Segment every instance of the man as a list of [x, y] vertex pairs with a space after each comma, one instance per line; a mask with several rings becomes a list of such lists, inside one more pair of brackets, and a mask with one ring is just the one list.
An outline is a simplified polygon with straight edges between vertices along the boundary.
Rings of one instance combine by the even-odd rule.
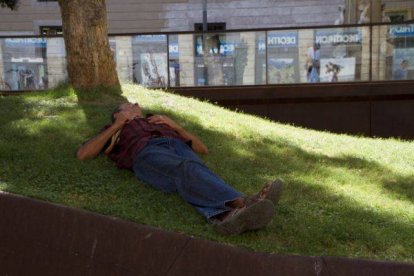
[[248, 230], [252, 230], [262, 228], [269, 224], [274, 214], [274, 205], [279, 199], [282, 188], [281, 180], [269, 183], [255, 196], [245, 197], [218, 177], [207, 168], [194, 152], [201, 154], [208, 154], [208, 149], [198, 137], [186, 130], [167, 116], [159, 115], [144, 116], [138, 104], [124, 103], [117, 108], [112, 115], [112, 124], [105, 126], [103, 131], [80, 147], [77, 153], [77, 157], [82, 160], [93, 158], [103, 151], [108, 156], [121, 168], [132, 170], [138, 179], [166, 193], [177, 193], [213, 224], [218, 232], [224, 234], [238, 234]]
[[307, 50], [307, 60], [306, 64], [307, 72], [307, 78], [309, 83], [316, 83], [320, 82], [320, 44], [315, 42], [314, 45]]

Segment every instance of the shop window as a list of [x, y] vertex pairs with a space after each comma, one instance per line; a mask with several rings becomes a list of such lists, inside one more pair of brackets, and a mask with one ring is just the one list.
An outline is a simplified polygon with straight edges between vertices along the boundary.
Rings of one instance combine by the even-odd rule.
[[362, 81], [368, 79], [368, 75], [363, 73], [369, 69], [363, 70], [363, 64], [366, 68], [368, 64], [367, 60], [362, 60], [363, 45], [369, 46], [366, 42], [368, 39], [367, 34], [367, 30], [362, 28], [339, 28], [337, 29], [322, 29], [314, 30], [314, 38], [313, 45], [309, 45], [306, 52], [307, 58], [305, 67], [307, 71], [307, 81], [311, 83], [316, 82], [329, 82], [352, 81]]
[[167, 53], [167, 35], [137, 35], [132, 38], [133, 66], [133, 82], [149, 87], [166, 87], [168, 78]]
[[44, 89], [48, 88], [48, 78], [46, 54], [47, 42], [45, 38], [5, 38], [2, 47], [3, 51], [2, 56], [3, 60], [4, 80], [10, 90], [31, 90]]
[[[264, 84], [266, 68], [265, 55], [265, 45], [259, 53], [257, 45], [262, 41], [265, 42], [265, 32], [246, 32], [242, 33], [235, 33], [199, 34], [195, 35], [195, 51], [194, 86], [219, 86]], [[254, 70], [257, 65], [261, 70]]]
[[[272, 84], [287, 83], [295, 83], [299, 82], [299, 65], [298, 42], [298, 31], [273, 31], [268, 33], [267, 41], [268, 55], [268, 83]], [[265, 49], [265, 46], [259, 45], [259, 48]]]

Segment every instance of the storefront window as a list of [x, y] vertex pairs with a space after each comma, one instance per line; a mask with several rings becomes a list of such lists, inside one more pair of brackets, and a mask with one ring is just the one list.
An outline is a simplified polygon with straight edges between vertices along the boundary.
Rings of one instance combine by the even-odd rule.
[[133, 68], [133, 79], [135, 83], [138, 83], [148, 87], [166, 87], [168, 82], [167, 63], [167, 35], [137, 35], [132, 38]]
[[[264, 41], [265, 36], [265, 32], [243, 32], [239, 33], [213, 34], [195, 35], [194, 41], [195, 57], [195, 86], [246, 85], [265, 84], [265, 66], [265, 47], [260, 54], [259, 48], [260, 44], [260, 40]], [[261, 73], [257, 73], [257, 69], [262, 69]]]
[[372, 66], [373, 78], [375, 80], [414, 80], [414, 24], [406, 24], [404, 25], [378, 26], [373, 26], [373, 62]]
[[[306, 78], [306, 82], [310, 83], [327, 82], [342, 82], [363, 81], [369, 79], [369, 30], [366, 26], [365, 28], [347, 28], [325, 29], [317, 29], [313, 31], [313, 39], [309, 39], [303, 44], [302, 53], [305, 57], [305, 62], [304, 67]], [[367, 52], [367, 55], [362, 54]]]
[[392, 80], [414, 80], [414, 24], [409, 25], [401, 25], [391, 26], [389, 32], [389, 36], [393, 39], [395, 47], [394, 48], [392, 67]]
[[[182, 42], [184, 38], [184, 44], [188, 44], [192, 45], [191, 35], [170, 35], [169, 38], [169, 63], [168, 61], [169, 67], [169, 73], [170, 81], [169, 85], [172, 87], [179, 87], [181, 82], [180, 81], [182, 77], [180, 73], [181, 73], [180, 63], [187, 63], [189, 59], [191, 64], [193, 61], [193, 54], [192, 47], [186, 47]], [[190, 87], [193, 83], [193, 81], [189, 81]], [[193, 68], [191, 67], [186, 70], [190, 69], [193, 73]], [[182, 67], [185, 64], [181, 64]], [[185, 80], [183, 84], [186, 84]]]
[[29, 90], [44, 89], [48, 88], [48, 83], [47, 78], [48, 74], [47, 70], [46, 49], [47, 43], [45, 38], [7, 38], [2, 40], [2, 65], [3, 77], [1, 81], [1, 85], [12, 90]]
[[298, 39], [298, 35], [297, 31], [274, 31], [272, 32], [268, 32], [267, 40], [268, 58], [268, 84], [293, 83], [299, 83], [299, 70]]

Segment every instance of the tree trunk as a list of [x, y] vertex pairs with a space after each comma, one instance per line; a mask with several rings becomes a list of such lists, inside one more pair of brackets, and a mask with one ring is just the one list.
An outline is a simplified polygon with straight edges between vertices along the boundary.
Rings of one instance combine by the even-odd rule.
[[101, 86], [119, 89], [120, 87], [113, 55], [109, 46], [107, 26], [107, 16], [105, 0], [59, 0], [62, 18], [63, 32], [67, 57], [67, 66], [69, 82], [74, 88], [89, 89]]

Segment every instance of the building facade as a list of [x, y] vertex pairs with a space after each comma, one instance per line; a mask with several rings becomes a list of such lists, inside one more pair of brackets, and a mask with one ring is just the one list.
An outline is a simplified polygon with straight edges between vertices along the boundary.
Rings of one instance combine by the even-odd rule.
[[[414, 10], [414, 1], [410, 0], [295, 0], [289, 1], [281, 0], [217, 0], [207, 1], [208, 23], [222, 23], [219, 28], [231, 29], [243, 29], [312, 26], [320, 25], [349, 24], [375, 22], [381, 22], [385, 20], [410, 20]], [[109, 30], [110, 34], [192, 31], [195, 29], [195, 24], [202, 22], [202, 0], [155, 0], [151, 1], [137, 0], [106, 0]], [[39, 35], [51, 28], [61, 27], [61, 18], [57, 1], [49, 0], [20, 0], [18, 11], [11, 11], [7, 9], [0, 9], [0, 35]]]

